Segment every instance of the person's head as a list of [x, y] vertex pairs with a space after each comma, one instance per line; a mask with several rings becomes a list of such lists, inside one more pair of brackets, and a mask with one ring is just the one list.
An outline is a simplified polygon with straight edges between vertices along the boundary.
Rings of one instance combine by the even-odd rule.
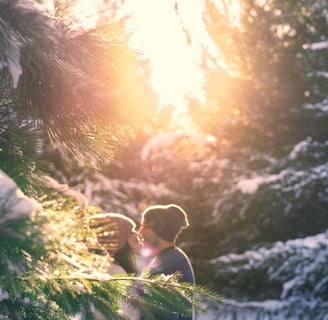
[[189, 223], [188, 218], [186, 213], [180, 206], [173, 204], [167, 205], [158, 205], [149, 207], [142, 213], [141, 226], [138, 231], [140, 235], [141, 235], [145, 242], [153, 246], [158, 246], [159, 242], [162, 241], [175, 244], [176, 241], [182, 230], [188, 227]]
[[135, 245], [137, 237], [136, 226], [134, 221], [126, 216], [116, 213], [104, 213], [102, 214], [96, 214], [89, 219], [89, 228], [95, 232], [98, 242], [116, 261], [118, 263], [129, 273], [135, 272], [133, 249]]

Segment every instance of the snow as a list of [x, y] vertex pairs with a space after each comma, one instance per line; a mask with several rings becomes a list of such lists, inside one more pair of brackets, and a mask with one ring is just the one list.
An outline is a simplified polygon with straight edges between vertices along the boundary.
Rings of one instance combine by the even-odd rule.
[[140, 156], [143, 161], [148, 161], [152, 154], [157, 152], [164, 147], [168, 147], [174, 143], [177, 139], [181, 137], [181, 134], [174, 132], [163, 132], [154, 136], [150, 139], [148, 141], [144, 146], [141, 152]]
[[62, 184], [58, 182], [54, 179], [48, 176], [42, 176], [43, 179], [49, 187], [59, 191], [66, 195], [71, 197], [74, 198], [79, 206], [85, 206], [88, 204], [88, 200], [86, 196], [84, 196], [81, 192], [74, 190], [71, 188], [66, 184]]
[[304, 44], [303, 47], [305, 49], [314, 50], [312, 51], [327, 49], [328, 47], [328, 40], [324, 41], [323, 41], [310, 44]]
[[14, 220], [23, 218], [28, 217], [32, 214], [32, 212], [40, 208], [39, 204], [35, 200], [24, 195], [17, 187], [16, 183], [0, 169], [0, 225], [8, 222]]
[[324, 113], [324, 114], [328, 113], [328, 97], [321, 102], [314, 104], [306, 104], [302, 107], [306, 110], [320, 111]]
[[303, 141], [302, 141], [296, 145], [295, 145], [293, 149], [288, 156], [288, 159], [291, 160], [295, 160], [298, 156], [301, 151], [306, 151], [309, 146], [311, 142], [309, 140], [305, 140]]
[[[208, 310], [205, 314], [197, 313], [196, 320], [251, 320], [255, 319], [260, 320], [307, 320], [326, 319], [328, 314], [320, 313], [320, 308], [327, 308], [327, 302], [321, 302], [321, 305], [312, 301], [303, 299], [299, 300], [292, 299], [284, 301], [276, 300], [242, 302], [230, 299], [226, 299], [224, 304], [216, 305], [208, 303]], [[289, 310], [292, 305], [295, 311]]]
[[328, 72], [321, 71], [317, 71], [319, 72], [313, 73], [317, 76], [323, 77], [328, 79]]
[[140, 156], [143, 161], [147, 161], [151, 160], [153, 156], [168, 149], [173, 145], [179, 141], [179, 139], [185, 138], [190, 140], [192, 142], [197, 146], [203, 148], [207, 146], [214, 145], [216, 141], [214, 137], [210, 135], [202, 136], [195, 135], [173, 131], [165, 131], [157, 134], [152, 137], [147, 141], [142, 150]]
[[3, 291], [1, 287], [0, 288], [0, 302], [4, 300], [10, 299], [9, 298], [9, 293], [7, 291]]
[[239, 189], [242, 193], [247, 194], [252, 194], [256, 192], [261, 184], [263, 184], [273, 182], [282, 178], [284, 174], [285, 173], [280, 173], [282, 174], [278, 174], [266, 176], [258, 176], [253, 178], [247, 179], [242, 179], [237, 182], [236, 187], [238, 191]]

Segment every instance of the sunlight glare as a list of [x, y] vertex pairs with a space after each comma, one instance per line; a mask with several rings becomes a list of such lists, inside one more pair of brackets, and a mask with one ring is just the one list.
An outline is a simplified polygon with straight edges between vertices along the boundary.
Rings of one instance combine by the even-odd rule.
[[[201, 104], [205, 103], [204, 88], [204, 71], [202, 67], [202, 54], [206, 51], [220, 67], [227, 70], [227, 65], [225, 64], [215, 43], [208, 33], [204, 22], [205, 0], [200, 1], [180, 0], [141, 0], [137, 1], [127, 0], [125, 9], [130, 16], [128, 23], [129, 29], [132, 33], [132, 46], [142, 52], [149, 60], [151, 71], [151, 82], [154, 90], [158, 92], [160, 98], [159, 107], [173, 106], [172, 122], [184, 131], [189, 131], [194, 129], [191, 118], [187, 116], [189, 100], [196, 99]], [[240, 0], [232, 0], [228, 2], [213, 0], [218, 10], [224, 10], [234, 24], [238, 25], [240, 13]]]
[[[201, 67], [203, 53], [205, 49], [214, 59], [219, 66], [225, 67], [217, 48], [207, 31], [203, 19], [203, 15], [205, 11], [205, 1], [175, 0], [125, 0], [120, 9], [120, 15], [129, 17], [126, 21], [128, 30], [131, 34], [130, 46], [139, 51], [148, 59], [151, 73], [151, 83], [153, 88], [159, 95], [159, 109], [166, 106], [173, 106], [176, 114], [174, 116], [176, 123], [185, 128], [189, 126], [189, 121], [185, 116], [187, 111], [188, 99], [197, 99], [201, 104], [205, 100], [203, 87], [204, 79], [204, 73]], [[218, 9], [222, 10], [232, 18], [239, 16], [240, 10], [239, 0], [232, 0], [228, 2], [213, 0]], [[77, 7], [86, 18], [84, 24], [92, 23], [89, 17], [95, 16], [97, 8], [96, 2], [78, 0]]]
[[78, 17], [78, 23], [82, 25], [86, 29], [94, 27], [96, 23], [99, 16], [98, 9], [99, 11], [97, 1], [93, 1], [77, 0], [75, 5], [74, 6], [73, 11], [73, 15], [77, 17]]
[[[203, 80], [202, 70], [197, 66], [200, 62], [200, 45], [204, 42], [205, 30], [201, 21], [203, 9], [203, 1], [192, 2], [178, 1], [178, 15], [175, 9], [175, 1], [171, 0], [164, 1], [160, 0], [141, 0], [136, 3], [135, 1], [126, 1], [127, 10], [131, 15], [129, 26], [132, 32], [132, 45], [144, 53], [149, 59], [152, 72], [152, 83], [153, 87], [160, 95], [160, 105], [173, 105], [178, 108], [184, 108], [187, 97], [196, 97], [201, 100], [203, 96], [202, 84]], [[184, 28], [191, 29], [193, 38], [189, 39], [189, 31], [184, 33]], [[180, 15], [187, 18], [182, 21]], [[187, 26], [183, 25], [185, 23], [189, 24]]]

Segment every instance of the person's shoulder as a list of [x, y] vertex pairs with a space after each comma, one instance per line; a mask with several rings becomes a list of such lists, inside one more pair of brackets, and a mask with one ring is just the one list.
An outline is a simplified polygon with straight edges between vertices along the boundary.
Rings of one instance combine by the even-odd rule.
[[179, 247], [174, 247], [176, 254], [177, 254], [187, 257], [187, 255], [183, 249]]
[[187, 259], [188, 261], [188, 257], [187, 255], [181, 248], [177, 247], [171, 247], [167, 249], [162, 253], [167, 257], [170, 257], [176, 259]]

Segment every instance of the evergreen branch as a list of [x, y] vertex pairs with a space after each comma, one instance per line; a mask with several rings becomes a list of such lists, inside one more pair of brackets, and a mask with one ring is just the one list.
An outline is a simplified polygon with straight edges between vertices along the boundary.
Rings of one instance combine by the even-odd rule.
[[[163, 288], [171, 288], [171, 289], [175, 288], [181, 290], [186, 290], [193, 294], [198, 294], [205, 297], [209, 298], [218, 302], [223, 303], [223, 297], [219, 294], [209, 289], [199, 285], [191, 285], [190, 283], [180, 282], [178, 281], [179, 273], [174, 274], [169, 276], [158, 275], [151, 278], [139, 277], [130, 276], [126, 277], [120, 276], [109, 276], [105, 281], [130, 281], [143, 284], [148, 283], [148, 284]], [[89, 280], [98, 280], [91, 276], [87, 276]]]
[[[74, 307], [69, 305], [64, 308], [64, 305], [69, 301], [80, 300], [81, 296], [87, 296], [86, 301], [94, 303], [106, 309], [106, 312], [109, 307], [112, 313], [119, 306], [114, 304], [123, 299], [129, 301], [133, 305], [142, 309], [146, 307], [152, 312], [159, 311], [164, 304], [167, 311], [167, 305], [171, 305], [177, 310], [183, 312], [185, 307], [183, 306], [185, 301], [192, 303], [195, 307], [202, 309], [200, 302], [195, 298], [195, 294], [205, 296], [218, 302], [222, 303], [223, 299], [219, 295], [200, 286], [194, 286], [187, 283], [180, 283], [176, 282], [176, 275], [164, 280], [161, 276], [152, 279], [139, 277], [127, 276], [108, 276], [98, 277], [83, 274], [79, 277], [67, 275], [40, 277], [35, 278], [35, 274], [27, 273], [18, 277], [16, 275], [0, 277], [0, 287], [4, 290], [9, 292], [10, 297], [18, 295], [17, 293], [24, 292], [25, 297], [28, 297], [30, 303], [36, 303], [46, 293], [47, 298], [63, 309], [71, 308], [75, 312], [79, 311], [77, 306]], [[147, 294], [135, 295], [128, 288], [140, 288], [140, 284]], [[109, 305], [104, 302], [108, 292], [111, 292], [111, 296], [116, 298]], [[84, 302], [81, 306], [85, 307]], [[90, 300], [91, 296], [95, 297]]]
[[[112, 24], [102, 19], [97, 28], [90, 30], [73, 30], [72, 22], [54, 18], [48, 15], [31, 1], [22, 0], [20, 1], [1, 1], [0, 6], [0, 75], [4, 76], [3, 89], [9, 92], [15, 109], [19, 114], [41, 123], [51, 143], [60, 148], [68, 162], [74, 158], [83, 164], [97, 168], [96, 164], [104, 158], [113, 158], [120, 141], [132, 138], [144, 123], [150, 120], [156, 109], [155, 99], [150, 86], [138, 70], [142, 66], [141, 55], [128, 47], [128, 39], [123, 20]], [[8, 71], [14, 80], [12, 85], [8, 80]]]

